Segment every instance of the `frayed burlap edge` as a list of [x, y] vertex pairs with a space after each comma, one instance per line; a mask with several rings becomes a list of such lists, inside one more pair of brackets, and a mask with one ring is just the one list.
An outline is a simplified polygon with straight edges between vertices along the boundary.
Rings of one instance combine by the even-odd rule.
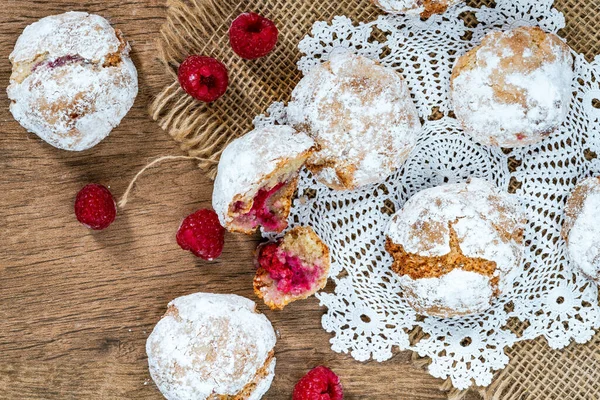
[[[370, 21], [380, 12], [364, 0], [344, 0], [332, 3], [313, 2], [309, 0], [168, 0], [167, 20], [161, 29], [157, 47], [159, 60], [165, 67], [165, 85], [149, 108], [150, 115], [190, 156], [203, 158], [199, 165], [212, 179], [222, 150], [228, 142], [252, 129], [252, 117], [264, 112], [273, 101], [286, 101], [300, 75], [294, 68], [299, 55], [296, 48], [299, 39], [308, 32], [314, 21], [329, 20], [336, 15], [345, 15], [357, 21]], [[449, 400], [470, 400], [474, 391], [486, 400], [547, 400], [552, 399], [595, 400], [600, 397], [600, 350], [600, 335], [596, 335], [591, 342], [582, 346], [573, 344], [563, 351], [552, 351], [543, 339], [519, 343], [507, 350], [510, 360], [509, 365], [497, 373], [490, 387], [460, 391], [453, 388], [450, 380], [444, 380], [439, 389], [447, 392]], [[233, 17], [250, 8], [273, 19], [282, 29], [279, 46], [272, 58], [249, 63], [239, 59], [230, 50], [226, 40], [227, 28]], [[189, 54], [203, 54], [217, 57], [230, 68], [230, 88], [223, 99], [211, 104], [197, 102], [185, 94], [177, 83], [177, 67]], [[600, 30], [596, 28], [600, 20], [600, 9], [590, 1], [558, 0], [556, 6], [567, 16], [567, 26], [562, 32], [575, 50], [584, 54], [590, 59], [600, 51]], [[417, 368], [427, 368], [431, 361], [413, 352], [412, 361]], [[414, 344], [424, 336], [420, 328], [411, 332], [411, 340]], [[491, 5], [493, 0], [470, 0], [471, 6]], [[284, 25], [293, 21], [292, 28]]]
[[209, 105], [201, 103], [186, 95], [177, 82], [177, 69], [181, 61], [189, 54], [204, 54], [208, 39], [220, 29], [232, 11], [232, 7], [227, 7], [230, 3], [217, 0], [168, 0], [167, 5], [168, 9], [167, 20], [160, 30], [161, 39], [157, 41], [158, 56], [165, 66], [167, 74], [172, 83], [164, 88], [156, 97], [150, 107], [150, 116], [173, 137], [190, 156], [204, 158], [199, 164], [200, 168], [209, 172], [212, 179], [222, 150], [231, 137], [226, 134], [225, 122], [215, 117]]
[[[458, 390], [453, 387], [450, 380], [444, 380], [439, 389], [447, 393], [448, 400], [471, 400], [475, 399], [494, 400], [600, 400], [600, 332], [596, 332], [588, 343], [582, 344], [572, 343], [564, 349], [558, 350], [551, 349], [544, 338], [540, 337], [534, 340], [520, 342], [505, 350], [510, 360], [509, 364], [495, 374], [492, 384], [487, 387], [473, 387], [468, 390]], [[413, 366], [426, 370], [429, 366], [432, 360], [412, 353]], [[507, 327], [516, 333], [521, 333], [525, 325], [517, 320], [511, 320]], [[415, 343], [425, 337], [420, 329], [415, 329], [411, 334], [411, 343]]]

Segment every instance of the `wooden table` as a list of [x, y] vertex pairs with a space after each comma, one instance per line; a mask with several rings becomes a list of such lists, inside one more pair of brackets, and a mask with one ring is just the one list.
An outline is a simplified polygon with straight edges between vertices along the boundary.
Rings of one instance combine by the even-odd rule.
[[[178, 248], [174, 236], [182, 218], [199, 208], [211, 206], [212, 183], [190, 162], [166, 163], [152, 170], [139, 180], [130, 202], [111, 227], [103, 232], [90, 232], [77, 222], [72, 210], [75, 193], [90, 181], [107, 185], [119, 197], [134, 174], [153, 157], [181, 153], [176, 144], [147, 116], [146, 108], [158, 89], [157, 79], [162, 70], [155, 58], [155, 39], [165, 13], [164, 0], [114, 0], [68, 1], [4, 0], [0, 17], [0, 86], [7, 87], [11, 68], [8, 57], [22, 28], [42, 17], [75, 9], [97, 13], [111, 20], [132, 44], [134, 61], [140, 73], [140, 93], [132, 110], [110, 137], [89, 151], [74, 153], [54, 149], [20, 127], [8, 111], [8, 101], [4, 88], [0, 92], [0, 171], [0, 399], [162, 399], [148, 373], [144, 342], [172, 298], [198, 291], [236, 293], [256, 300], [252, 290], [253, 269], [250, 256], [259, 238], [229, 234], [222, 258], [209, 264]], [[265, 399], [289, 399], [294, 383], [309, 369], [321, 363], [330, 366], [341, 376], [349, 399], [442, 399], [446, 397], [437, 389], [442, 382], [411, 366], [409, 353], [400, 353], [387, 363], [358, 363], [349, 356], [333, 353], [329, 346], [330, 335], [319, 326], [323, 310], [315, 298], [288, 306], [284, 312], [272, 312], [261, 307], [282, 335], [277, 346], [277, 377]]]

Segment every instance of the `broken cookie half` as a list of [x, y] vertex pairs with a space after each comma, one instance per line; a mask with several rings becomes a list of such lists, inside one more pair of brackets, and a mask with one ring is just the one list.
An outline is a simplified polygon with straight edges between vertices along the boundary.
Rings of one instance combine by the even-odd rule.
[[288, 304], [294, 301], [308, 298], [325, 287], [330, 269], [330, 253], [328, 247], [311, 227], [297, 227], [290, 230], [279, 240], [262, 244], [257, 249], [255, 262], [257, 270], [254, 280], [254, 290], [256, 295], [264, 300], [265, 304], [272, 309], [282, 309]]
[[286, 227], [294, 193], [297, 186], [298, 173], [308, 157], [315, 151], [315, 143], [309, 136], [288, 126], [268, 126], [258, 128], [231, 142], [224, 150], [219, 163], [213, 194], [213, 206], [219, 217], [221, 223], [229, 232], [254, 233], [260, 226], [264, 232], [282, 232]]

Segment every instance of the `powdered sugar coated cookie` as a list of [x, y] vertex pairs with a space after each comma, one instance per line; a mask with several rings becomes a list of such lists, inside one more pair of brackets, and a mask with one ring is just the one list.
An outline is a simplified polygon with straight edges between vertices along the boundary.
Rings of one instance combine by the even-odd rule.
[[96, 15], [79, 12], [69, 12], [64, 14], [46, 17], [26, 27], [16, 44], [10, 58], [13, 69], [7, 93], [11, 101], [10, 110], [17, 121], [24, 127], [55, 147], [67, 150], [80, 151], [93, 147], [108, 135], [121, 121], [133, 104], [138, 91], [137, 72], [129, 56], [129, 46], [104, 18]]
[[261, 399], [269, 388], [274, 376], [275, 361], [273, 348], [276, 342], [276, 336], [271, 324], [266, 317], [255, 310], [255, 303], [245, 298], [235, 295], [196, 293], [178, 298], [169, 303], [167, 312], [155, 327], [147, 341], [146, 348], [151, 376], [164, 396], [170, 400], [195, 400], [229, 398], [256, 400]]
[[509, 197], [484, 180], [473, 179], [465, 183], [444, 185], [419, 192], [405, 203], [402, 209], [392, 217], [388, 227], [386, 248], [394, 258], [393, 270], [399, 274], [406, 298], [419, 313], [444, 317], [477, 313], [489, 308], [492, 300], [510, 287], [520, 267], [525, 219], [523, 211]]
[[291, 198], [296, 189], [298, 172], [315, 147], [314, 141], [304, 133], [295, 131], [292, 127], [272, 125], [258, 128], [231, 142], [224, 150], [220, 158], [212, 196], [214, 210], [216, 211], [223, 226], [230, 231], [252, 233], [260, 226], [267, 231], [282, 231], [286, 226], [291, 204]]
[[510, 31], [489, 33], [483, 40], [482, 44], [461, 57], [454, 68], [451, 79], [452, 97], [455, 114], [462, 124], [466, 133], [470, 135], [480, 144], [506, 147], [515, 147], [533, 144], [540, 141], [555, 131], [565, 120], [572, 95], [571, 87], [573, 76], [573, 60], [569, 48], [555, 35], [546, 33], [537, 27], [522, 27]]
[[570, 196], [565, 209], [565, 220], [563, 226], [562, 234], [567, 243], [567, 247], [570, 259], [583, 273], [595, 281], [600, 283], [600, 212], [600, 177], [591, 177], [579, 183]]
[[288, 106], [288, 118], [291, 125], [313, 137], [320, 149], [308, 158], [307, 166], [319, 181], [337, 190], [352, 189], [381, 181], [402, 165], [416, 144], [421, 125], [407, 86], [401, 76], [393, 70], [386, 68], [367, 58], [346, 52], [334, 52], [328, 62], [316, 67], [302, 79], [292, 93], [292, 100]]

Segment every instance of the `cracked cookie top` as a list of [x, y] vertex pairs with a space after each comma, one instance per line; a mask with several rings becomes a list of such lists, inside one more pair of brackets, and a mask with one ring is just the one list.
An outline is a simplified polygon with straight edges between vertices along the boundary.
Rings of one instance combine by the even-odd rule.
[[501, 192], [488, 182], [477, 179], [472, 179], [465, 183], [446, 185], [425, 190], [413, 196], [391, 220], [388, 227], [386, 248], [394, 258], [392, 269], [401, 276], [404, 287], [417, 311], [427, 314], [444, 316], [465, 314], [482, 311], [490, 305], [490, 301], [509, 287], [520, 265], [522, 254], [523, 231], [525, 220], [523, 212], [506, 193]]
[[10, 58], [13, 68], [9, 86], [7, 92], [11, 102], [10, 110], [17, 121], [29, 131], [34, 133], [53, 146], [63, 149], [77, 151], [88, 149], [102, 140], [117, 126], [133, 104], [138, 91], [137, 72], [129, 56], [130, 48], [119, 33], [101, 16], [80, 12], [69, 12], [64, 14], [46, 17], [26, 27], [16, 44]]

